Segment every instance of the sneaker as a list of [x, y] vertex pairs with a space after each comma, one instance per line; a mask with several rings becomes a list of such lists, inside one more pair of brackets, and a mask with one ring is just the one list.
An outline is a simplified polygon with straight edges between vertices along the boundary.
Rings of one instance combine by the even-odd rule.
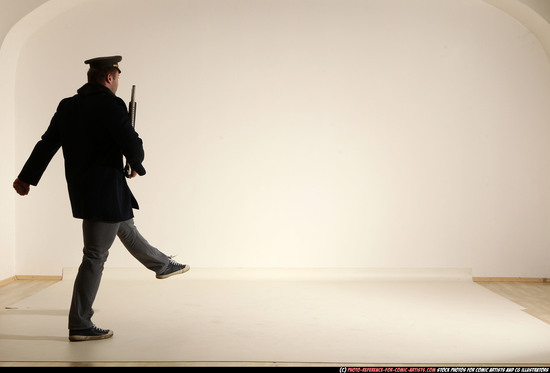
[[113, 332], [111, 330], [107, 330], [99, 328], [94, 325], [91, 328], [79, 330], [69, 330], [69, 341], [84, 341], [105, 339], [109, 338], [113, 336]]
[[183, 264], [181, 264], [175, 261], [170, 256], [168, 266], [163, 272], [156, 275], [157, 280], [158, 279], [164, 279], [174, 275], [181, 274], [182, 274], [186, 272], [191, 268], [187, 265]]

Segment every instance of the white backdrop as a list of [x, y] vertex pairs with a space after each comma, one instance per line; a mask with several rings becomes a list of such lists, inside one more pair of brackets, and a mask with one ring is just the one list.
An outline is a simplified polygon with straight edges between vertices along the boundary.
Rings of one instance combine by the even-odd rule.
[[[119, 95], [127, 101], [132, 83], [138, 86], [137, 130], [145, 141], [147, 175], [130, 182], [143, 210], [136, 213], [136, 224], [152, 244], [196, 267], [472, 268], [475, 276], [550, 276], [549, 257], [550, 66], [539, 42], [522, 24], [481, 0], [180, 0], [112, 1], [93, 0], [74, 7], [47, 24], [24, 44], [18, 66], [16, 98], [16, 170], [20, 168], [48, 123], [60, 99], [73, 94], [85, 81], [85, 58], [119, 53], [124, 57]], [[77, 267], [82, 252], [80, 221], [71, 218], [63, 172], [62, 153], [57, 154], [38, 187], [16, 202], [16, 274], [59, 274], [62, 267]], [[138, 266], [118, 242], [112, 249], [108, 267]]]

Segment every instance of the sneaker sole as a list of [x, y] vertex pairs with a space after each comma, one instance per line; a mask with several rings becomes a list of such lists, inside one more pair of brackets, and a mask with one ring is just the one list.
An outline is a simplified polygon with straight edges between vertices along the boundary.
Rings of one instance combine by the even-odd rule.
[[94, 336], [77, 335], [73, 335], [69, 336], [69, 340], [75, 342], [83, 341], [98, 340], [111, 338], [113, 336], [113, 332], [109, 330], [107, 334]]
[[174, 275], [182, 274], [188, 271], [191, 268], [187, 265], [182, 269], [165, 275], [156, 275], [156, 278], [159, 279], [165, 279]]

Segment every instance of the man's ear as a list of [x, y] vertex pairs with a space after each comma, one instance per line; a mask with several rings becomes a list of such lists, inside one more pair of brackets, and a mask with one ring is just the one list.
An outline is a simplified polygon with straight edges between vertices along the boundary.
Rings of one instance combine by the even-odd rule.
[[113, 82], [114, 78], [112, 74], [113, 73], [108, 73], [106, 76], [106, 81], [109, 85], [110, 84]]

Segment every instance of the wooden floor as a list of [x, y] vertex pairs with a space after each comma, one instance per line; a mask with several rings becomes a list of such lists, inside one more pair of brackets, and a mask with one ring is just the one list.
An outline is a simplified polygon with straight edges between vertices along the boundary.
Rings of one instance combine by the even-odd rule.
[[16, 280], [0, 286], [0, 307], [3, 309], [37, 293], [46, 288], [58, 282], [57, 280]]
[[504, 281], [500, 282], [476, 282], [480, 285], [518, 304], [523, 307], [525, 312], [543, 321], [550, 325], [550, 283], [546, 282], [528, 282], [514, 281], [506, 282]]

